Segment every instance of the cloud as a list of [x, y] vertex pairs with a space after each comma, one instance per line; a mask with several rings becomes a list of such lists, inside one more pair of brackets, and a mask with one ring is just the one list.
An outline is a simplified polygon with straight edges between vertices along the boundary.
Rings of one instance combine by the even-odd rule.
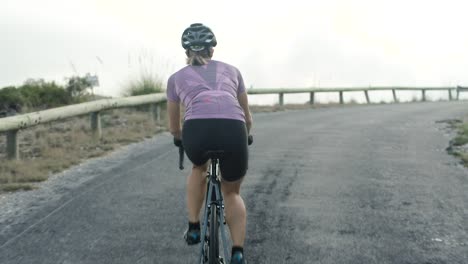
[[[240, 0], [235, 3], [227, 1], [209, 0], [202, 5], [194, 1], [179, 0], [169, 1], [156, 1], [138, 0], [132, 1], [86, 0], [73, 2], [54, 0], [36, 1], [19, 0], [7, 2], [0, 11], [0, 30], [6, 41], [0, 42], [0, 87], [23, 82], [27, 78], [61, 79], [73, 73], [70, 60], [81, 74], [97, 72], [101, 77], [102, 92], [116, 96], [122, 83], [133, 75], [136, 68], [129, 68], [129, 57], [135, 57], [142, 53], [175, 69], [184, 66], [184, 53], [180, 45], [180, 35], [183, 29], [193, 22], [201, 22], [211, 26], [220, 41], [215, 52], [215, 58], [233, 64], [240, 69], [248, 86], [265, 87], [350, 86], [373, 85], [446, 85], [450, 83], [468, 84], [468, 78], [464, 71], [468, 68], [468, 28], [464, 20], [466, 5], [463, 1], [375, 1], [359, 0], [351, 2], [341, 0], [319, 1], [272, 1], [268, 2]], [[156, 72], [165, 70], [160, 63], [154, 63]]]

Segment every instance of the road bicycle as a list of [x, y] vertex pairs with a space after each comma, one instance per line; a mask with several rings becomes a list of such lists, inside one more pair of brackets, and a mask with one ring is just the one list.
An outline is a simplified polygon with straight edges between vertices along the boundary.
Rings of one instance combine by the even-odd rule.
[[[212, 151], [207, 151], [205, 155], [210, 161], [210, 166], [207, 175], [207, 189], [203, 217], [203, 223], [201, 227], [201, 237], [200, 256], [198, 260], [198, 264], [223, 264], [230, 263], [229, 246], [227, 241], [225, 224], [226, 225], [224, 214], [224, 205], [223, 196], [221, 190], [221, 180], [220, 176], [219, 163], [225, 154], [224, 151], [214, 150]], [[183, 170], [184, 150], [181, 142], [175, 144], [179, 146], [179, 169]], [[220, 250], [219, 237], [221, 236], [224, 253], [224, 259], [220, 254]], [[248, 136], [248, 145], [253, 144], [253, 136]]]

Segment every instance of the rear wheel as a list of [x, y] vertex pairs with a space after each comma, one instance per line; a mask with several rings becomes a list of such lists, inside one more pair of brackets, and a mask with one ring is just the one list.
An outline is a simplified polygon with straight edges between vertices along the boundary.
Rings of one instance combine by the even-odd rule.
[[209, 229], [210, 227], [209, 234], [209, 264], [219, 264], [219, 238], [218, 231], [219, 227], [218, 216], [217, 212], [218, 210], [217, 206], [213, 204], [210, 209], [210, 224]]

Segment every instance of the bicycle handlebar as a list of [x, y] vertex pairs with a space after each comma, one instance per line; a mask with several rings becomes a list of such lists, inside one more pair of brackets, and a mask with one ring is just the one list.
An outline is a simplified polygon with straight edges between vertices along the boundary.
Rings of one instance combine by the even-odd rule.
[[253, 144], [253, 137], [254, 136], [250, 135], [248, 137], [248, 144], [249, 146]]
[[182, 145], [180, 146], [179, 147], [179, 169], [182, 170], [184, 169], [183, 163], [184, 159], [184, 149]]

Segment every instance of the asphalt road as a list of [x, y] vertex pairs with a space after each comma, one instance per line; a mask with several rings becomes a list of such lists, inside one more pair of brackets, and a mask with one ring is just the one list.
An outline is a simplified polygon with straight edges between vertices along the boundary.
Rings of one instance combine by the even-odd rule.
[[[244, 183], [242, 193], [248, 209], [248, 231], [245, 249], [249, 264], [304, 263], [378, 263], [413, 264], [468, 263], [468, 170], [459, 165], [457, 159], [447, 154], [445, 150], [451, 137], [440, 120], [459, 118], [468, 113], [468, 102], [442, 102], [326, 108], [301, 111], [289, 111], [255, 115], [254, 126], [255, 143], [250, 150], [250, 168]], [[198, 247], [186, 247], [181, 237], [186, 226], [184, 195], [186, 170], [180, 172], [177, 167], [178, 154], [166, 133], [144, 143], [144, 148], [133, 147], [131, 153], [112, 166], [104, 165], [100, 167], [99, 159], [92, 164], [100, 172], [83, 183], [63, 191], [59, 198], [44, 201], [33, 209], [24, 208], [21, 221], [11, 220], [0, 228], [0, 263], [68, 263], [195, 263]]]

